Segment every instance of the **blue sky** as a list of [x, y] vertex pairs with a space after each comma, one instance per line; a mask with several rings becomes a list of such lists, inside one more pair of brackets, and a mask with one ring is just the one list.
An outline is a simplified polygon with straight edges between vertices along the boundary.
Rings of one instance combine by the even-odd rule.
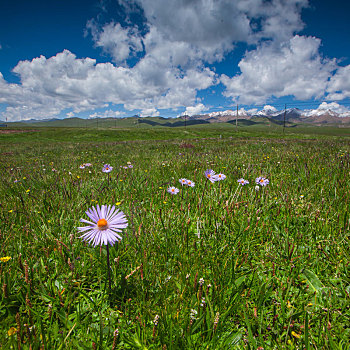
[[238, 104], [246, 109], [271, 105], [279, 109], [285, 107], [316, 108], [322, 103], [346, 112], [350, 106], [350, 22], [346, 17], [350, 12], [350, 3], [339, 0], [328, 1], [304, 0], [153, 0], [17, 1], [0, 3], [0, 119], [11, 121], [34, 118], [39, 119], [58, 117], [121, 117], [134, 115], [174, 117], [183, 113], [194, 114], [233, 108]]

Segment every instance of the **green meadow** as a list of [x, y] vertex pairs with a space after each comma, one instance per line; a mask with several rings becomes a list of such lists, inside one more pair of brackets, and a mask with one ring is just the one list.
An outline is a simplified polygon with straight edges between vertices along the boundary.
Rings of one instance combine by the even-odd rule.
[[[236, 126], [227, 124], [174, 127], [143, 123], [132, 126], [108, 127], [102, 124], [97, 128], [76, 126], [50, 128], [33, 126], [19, 129], [29, 132], [0, 134], [0, 285], [0, 349], [305, 349], [349, 349], [350, 337], [350, 215], [350, 146], [349, 129], [326, 127], [288, 127], [283, 134], [281, 125]], [[109, 264], [105, 245], [94, 247], [81, 239], [77, 228], [85, 225], [80, 219], [89, 219], [85, 212], [96, 205], [113, 205], [127, 215], [128, 227], [121, 232], [122, 240], [109, 248]], [[226, 175], [225, 180], [212, 183], [203, 175], [207, 168]], [[196, 182], [193, 188], [179, 184], [182, 177]], [[266, 186], [256, 185], [255, 179], [262, 176], [270, 181]], [[109, 174], [101, 172], [104, 164], [110, 164], [114, 169]], [[166, 191], [171, 185], [181, 190], [175, 196]], [[250, 183], [243, 187], [238, 181], [242, 177]], [[92, 163], [81, 170], [81, 164]]]

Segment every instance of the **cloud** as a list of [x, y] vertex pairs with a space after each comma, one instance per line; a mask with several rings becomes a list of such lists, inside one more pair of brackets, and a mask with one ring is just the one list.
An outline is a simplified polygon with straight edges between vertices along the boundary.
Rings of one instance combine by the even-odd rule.
[[257, 49], [247, 52], [238, 65], [240, 69], [241, 73], [231, 78], [222, 74], [221, 81], [226, 86], [225, 96], [229, 97], [242, 103], [263, 103], [271, 97], [279, 97], [292, 95], [301, 100], [306, 100], [312, 98], [321, 98], [325, 93], [329, 78], [337, 67], [336, 61], [323, 58], [319, 52], [319, 48], [321, 43], [320, 39], [313, 37], [300, 36], [296, 35], [288, 41], [283, 43], [265, 42], [258, 46]]
[[[187, 0], [174, 0], [164, 5], [164, 0], [118, 0], [129, 12], [137, 11], [141, 12], [149, 26], [158, 30], [169, 42], [186, 43], [201, 51], [206, 60], [215, 60], [221, 57], [224, 52], [233, 48], [233, 44], [238, 42], [256, 43], [260, 38], [286, 40], [294, 33], [303, 29], [303, 23], [301, 19], [301, 10], [309, 5], [307, 0], [273, 0], [269, 1], [261, 0]], [[130, 8], [130, 3], [138, 5]]]
[[87, 26], [90, 30], [94, 40], [97, 47], [101, 47], [113, 57], [114, 62], [119, 64], [123, 64], [129, 58], [137, 55], [137, 53], [142, 52], [143, 48], [141, 38], [137, 32], [137, 28], [131, 27], [127, 28], [123, 28], [119, 23], [115, 23], [111, 22], [104, 26], [100, 32], [97, 27], [93, 21], [89, 21]]
[[[221, 82], [226, 89], [223, 95], [240, 103], [265, 103], [269, 98], [292, 95], [299, 99], [319, 98], [327, 94], [329, 99], [341, 99], [349, 96], [349, 67], [337, 67], [336, 61], [323, 58], [319, 52], [321, 43], [318, 38], [294, 35], [304, 27], [301, 17], [301, 10], [309, 5], [307, 0], [173, 0], [164, 5], [164, 0], [118, 0], [118, 4], [122, 5], [126, 14], [122, 21], [109, 20], [107, 24], [99, 21], [104, 15], [88, 21], [87, 28], [95, 45], [111, 56], [111, 62], [99, 63], [93, 58], [77, 58], [72, 52], [65, 50], [49, 58], [41, 56], [32, 60], [20, 61], [13, 71], [20, 79], [20, 84], [11, 84], [5, 81], [0, 72], [0, 103], [6, 104], [6, 110], [1, 114], [11, 120], [54, 117], [69, 110], [74, 114], [89, 110], [93, 116], [97, 108], [112, 108], [116, 105], [122, 105], [124, 109], [141, 111], [141, 115], [159, 115], [162, 109], [186, 108], [187, 113], [201, 112], [206, 108], [198, 97], [198, 92], [213, 87]], [[233, 77], [217, 75], [212, 66], [234, 51], [238, 42], [249, 44], [251, 48], [239, 62], [240, 73]], [[106, 14], [111, 3], [102, 1], [101, 6]]]
[[209, 109], [204, 105], [201, 103], [198, 104], [194, 106], [190, 106], [186, 108], [186, 110], [180, 115], [185, 115], [190, 116], [200, 114], [202, 114], [200, 113]]
[[327, 87], [328, 96], [327, 97], [328, 100], [341, 100], [350, 97], [350, 65], [348, 65], [344, 67], [339, 67], [337, 71], [331, 79]]
[[349, 108], [348, 108], [343, 105], [341, 105], [336, 102], [326, 103], [328, 102], [322, 102], [319, 106], [316, 111], [326, 111], [330, 110], [335, 112], [341, 115], [345, 115], [349, 116], [349, 112], [350, 112]]
[[160, 115], [159, 111], [155, 108], [144, 108], [146, 109], [142, 109], [141, 113], [141, 117], [152, 116], [158, 116]]
[[[3, 114], [11, 120], [15, 120], [35, 118], [39, 119], [55, 116], [65, 109], [71, 109], [75, 113], [106, 107], [110, 104], [114, 105], [121, 104], [128, 110], [140, 109], [145, 110], [156, 108], [164, 109], [190, 105], [195, 102], [197, 91], [201, 89], [205, 89], [213, 84], [215, 74], [207, 68], [200, 68], [190, 69], [182, 74], [176, 69], [160, 69], [155, 65], [142, 59], [134, 68], [120, 67], [107, 63], [96, 64], [95, 60], [89, 58], [79, 59], [67, 49], [55, 56], [48, 58], [41, 56], [30, 61], [20, 61], [13, 71], [20, 77], [21, 84], [8, 84], [0, 74], [0, 103], [5, 103], [9, 105]], [[151, 56], [146, 60], [152, 60]]]
[[66, 118], [71, 118], [75, 116], [74, 112], [70, 112], [66, 113]]
[[110, 109], [103, 112], [97, 112], [90, 114], [88, 118], [119, 118], [123, 117], [123, 113], [119, 111], [114, 111]]

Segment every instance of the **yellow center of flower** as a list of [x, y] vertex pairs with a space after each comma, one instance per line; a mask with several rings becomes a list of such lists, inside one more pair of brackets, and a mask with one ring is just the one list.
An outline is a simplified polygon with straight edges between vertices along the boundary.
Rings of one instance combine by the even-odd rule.
[[212, 176], [209, 174], [206, 176], [209, 178]]
[[176, 191], [174, 190], [176, 189], [171, 189], [172, 192]]
[[188, 184], [191, 185], [191, 181], [188, 181]]
[[264, 179], [260, 179], [260, 182], [264, 182]]
[[108, 224], [106, 220], [103, 218], [99, 220], [98, 219], [97, 225], [100, 230], [103, 230], [107, 229]]

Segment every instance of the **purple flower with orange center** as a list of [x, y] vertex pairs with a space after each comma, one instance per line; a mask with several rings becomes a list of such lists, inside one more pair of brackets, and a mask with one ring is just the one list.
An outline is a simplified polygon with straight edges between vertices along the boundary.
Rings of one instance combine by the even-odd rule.
[[237, 180], [242, 186], [249, 184], [249, 181], [242, 178], [239, 178], [241, 179]]
[[182, 179], [179, 179], [179, 183], [180, 182], [182, 186], [187, 184], [187, 182], [188, 180], [184, 178], [180, 178]]
[[194, 186], [195, 188], [195, 183], [193, 181], [189, 180], [188, 179], [186, 185], [193, 188]]
[[212, 183], [216, 182], [218, 180], [215, 177], [215, 172], [211, 169], [207, 169], [204, 174], [205, 174], [206, 178]]
[[108, 173], [112, 171], [113, 169], [113, 167], [112, 166], [108, 164], [104, 164], [103, 169], [102, 167], [102, 172]]
[[173, 195], [176, 195], [179, 191], [180, 190], [175, 187], [169, 187], [167, 190], [167, 192]]
[[106, 205], [98, 206], [90, 208], [86, 212], [87, 216], [93, 221], [89, 221], [84, 219], [80, 219], [81, 222], [88, 224], [88, 226], [78, 227], [78, 231], [85, 233], [79, 237], [91, 244], [95, 247], [99, 245], [113, 245], [117, 242], [122, 239], [119, 233], [128, 226], [127, 220], [125, 214], [114, 206]]
[[269, 184], [269, 180], [264, 177], [259, 177], [257, 178], [256, 178], [255, 182], [261, 186], [267, 186], [265, 185]]
[[216, 180], [217, 181], [221, 181], [226, 179], [226, 175], [225, 175], [221, 173], [215, 175], [214, 176]]

